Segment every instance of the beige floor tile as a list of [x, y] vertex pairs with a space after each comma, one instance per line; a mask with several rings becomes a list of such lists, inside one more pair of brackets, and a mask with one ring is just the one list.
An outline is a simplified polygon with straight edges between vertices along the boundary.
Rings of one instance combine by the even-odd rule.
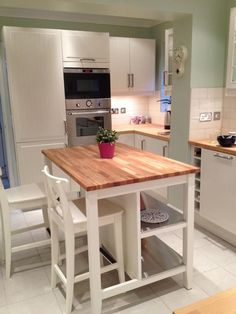
[[35, 270], [26, 271], [19, 273], [13, 274], [12, 278], [4, 281], [4, 283], [6, 294], [7, 304], [11, 304], [22, 301], [26, 301], [33, 297], [35, 297], [50, 292], [51, 290], [48, 279], [43, 269], [33, 269]]

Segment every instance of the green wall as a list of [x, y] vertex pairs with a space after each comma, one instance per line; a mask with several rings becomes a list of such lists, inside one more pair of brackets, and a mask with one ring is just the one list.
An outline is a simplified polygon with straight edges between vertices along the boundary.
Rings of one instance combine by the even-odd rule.
[[88, 31], [109, 32], [111, 36], [137, 37], [140, 38], [151, 38], [151, 33], [149, 28], [137, 27], [115, 26], [111, 25], [99, 24], [72, 22], [61, 21], [47, 20], [43, 20], [20, 18], [15, 18], [1, 17], [0, 15], [0, 30], [4, 26], [31, 27], [40, 28], [63, 29]]

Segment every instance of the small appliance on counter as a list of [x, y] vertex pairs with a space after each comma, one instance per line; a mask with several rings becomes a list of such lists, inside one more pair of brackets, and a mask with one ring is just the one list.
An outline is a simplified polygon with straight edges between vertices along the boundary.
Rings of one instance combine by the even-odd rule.
[[171, 97], [167, 98], [165, 98], [158, 100], [157, 101], [157, 102], [161, 102], [161, 103], [166, 105], [164, 120], [164, 129], [169, 130], [170, 130], [171, 124]]

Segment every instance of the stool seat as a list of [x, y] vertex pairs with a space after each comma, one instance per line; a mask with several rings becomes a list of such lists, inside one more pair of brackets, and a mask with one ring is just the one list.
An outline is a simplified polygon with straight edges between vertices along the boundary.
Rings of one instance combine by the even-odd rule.
[[47, 202], [46, 197], [44, 185], [43, 183], [31, 183], [33, 184], [19, 186], [10, 188], [5, 190], [6, 196], [8, 201], [11, 206], [15, 205], [19, 206], [20, 203], [26, 203], [34, 201], [41, 202], [42, 205], [46, 205]]
[[[0, 179], [0, 202], [1, 218], [3, 234], [4, 257], [5, 261], [6, 269], [6, 277], [10, 279], [11, 273], [11, 267], [12, 253], [28, 250], [34, 248], [46, 246], [50, 245], [51, 243], [50, 239], [43, 240], [39, 241], [33, 241], [25, 244], [14, 246], [12, 244], [12, 237], [13, 235], [17, 237], [18, 234], [45, 227], [46, 229], [49, 228], [49, 224], [47, 208], [47, 202], [45, 190], [43, 183], [34, 183], [26, 185], [17, 186], [9, 189], [4, 189], [3, 185]], [[28, 225], [27, 227], [12, 230], [11, 225], [10, 215], [11, 211], [19, 208], [22, 212], [42, 209], [43, 223], [37, 224]], [[1, 170], [0, 173], [1, 176]]]

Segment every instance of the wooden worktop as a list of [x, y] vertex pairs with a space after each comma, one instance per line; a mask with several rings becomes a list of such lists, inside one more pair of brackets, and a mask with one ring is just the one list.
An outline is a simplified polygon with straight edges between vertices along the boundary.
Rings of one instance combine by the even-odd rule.
[[72, 178], [76, 182], [86, 190], [89, 191], [135, 183], [170, 177], [199, 172], [199, 168], [170, 159], [125, 145], [126, 144], [116, 143], [115, 156], [111, 159], [101, 159], [99, 155], [98, 146], [96, 145], [80, 146], [68, 148], [63, 148], [43, 150], [42, 153]]
[[154, 124], [136, 124], [138, 125], [132, 124], [125, 124], [127, 125], [123, 125], [115, 126], [114, 128], [118, 133], [119, 134], [130, 134], [130, 133], [134, 134], [138, 134], [162, 140], [169, 142], [170, 138], [170, 135], [168, 134], [168, 130], [165, 130], [162, 126]]
[[220, 146], [218, 142], [215, 140], [195, 140], [197, 141], [190, 140], [189, 143], [191, 145], [215, 151], [229, 154], [234, 155], [236, 156], [236, 147], [235, 143], [232, 147], [224, 147]]

